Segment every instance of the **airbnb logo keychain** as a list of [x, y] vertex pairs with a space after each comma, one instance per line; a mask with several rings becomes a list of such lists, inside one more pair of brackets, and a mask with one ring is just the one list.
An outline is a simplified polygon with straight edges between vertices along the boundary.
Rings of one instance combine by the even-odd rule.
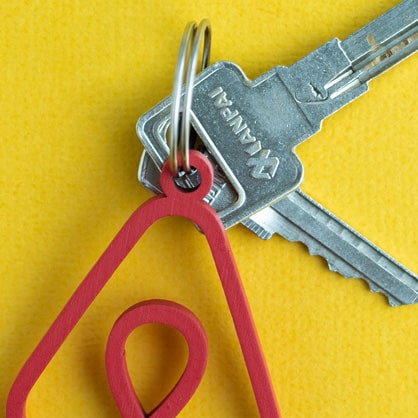
[[[203, 67], [208, 63], [210, 42], [210, 29], [208, 21], [203, 21], [197, 28], [195, 24], [188, 24], [181, 46], [173, 98], [173, 113], [170, 146], [170, 157], [164, 165], [160, 179], [164, 195], [153, 198], [141, 205], [131, 216], [72, 296], [20, 371], [10, 391], [7, 406], [7, 418], [25, 418], [26, 401], [32, 388], [60, 347], [126, 256], [152, 224], [165, 216], [181, 216], [194, 222], [206, 237], [212, 253], [236, 330], [261, 418], [279, 418], [280, 414], [252, 315], [224, 228], [215, 210], [203, 201], [211, 189], [213, 181], [213, 169], [211, 163], [201, 152], [189, 151], [189, 119], [193, 80], [196, 69], [197, 55], [202, 38], [205, 38], [204, 48]], [[106, 350], [106, 366], [110, 388], [123, 418], [143, 418], [147, 417], [164, 418], [175, 417], [186, 405], [199, 385], [205, 370], [208, 353], [207, 338], [203, 326], [193, 313], [183, 306], [167, 300], [149, 300], [133, 306], [120, 316], [110, 333]], [[127, 368], [125, 356], [125, 342], [134, 329], [148, 323], [161, 323], [175, 328], [184, 336], [189, 348], [189, 359], [183, 374], [170, 394], [150, 413], [145, 412], [134, 390]], [[180, 170], [198, 172], [200, 183], [192, 189], [183, 189], [176, 185], [175, 180]], [[180, 100], [184, 69], [188, 49], [190, 49], [183, 105]], [[181, 110], [181, 134], [179, 139], [179, 114]], [[181, 150], [177, 152], [178, 142]]]

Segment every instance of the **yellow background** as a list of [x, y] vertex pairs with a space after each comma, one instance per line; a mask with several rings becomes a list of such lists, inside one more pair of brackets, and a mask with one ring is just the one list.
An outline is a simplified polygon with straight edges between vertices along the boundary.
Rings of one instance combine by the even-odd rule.
[[[0, 155], [1, 305], [0, 328], [0, 407], [3, 414], [7, 393], [15, 375], [78, 284], [132, 211], [152, 195], [137, 182], [136, 171], [142, 148], [134, 132], [137, 118], [170, 93], [179, 43], [186, 21], [210, 18], [213, 30], [212, 61], [229, 60], [238, 63], [251, 79], [279, 64], [290, 65], [334, 36], [345, 37], [396, 4], [396, 0], [294, 0], [235, 0], [37, 1], [8, 0], [0, 3]], [[265, 243], [240, 225], [228, 233], [253, 310], [284, 418], [418, 417], [418, 306], [390, 308], [384, 296], [370, 293], [362, 280], [347, 280], [329, 271], [322, 258], [309, 256], [305, 246], [276, 237]], [[198, 315], [208, 331], [211, 356], [203, 382], [181, 417], [256, 417], [257, 412], [235, 334], [205, 240], [187, 220], [167, 219], [154, 226], [131, 254], [73, 332], [33, 390], [28, 403], [28, 418], [67, 417], [111, 418], [119, 416], [107, 385], [104, 364], [104, 345], [113, 322], [130, 305], [149, 298], [168, 298], [186, 305]], [[303, 189], [410, 268], [418, 273], [417, 166], [417, 81], [418, 57], [414, 56], [371, 83], [370, 92], [326, 121], [320, 134], [297, 148], [306, 170]], [[179, 335], [155, 326], [136, 332], [129, 341], [128, 358], [135, 383], [147, 408], [154, 406], [175, 381], [188, 353]]]

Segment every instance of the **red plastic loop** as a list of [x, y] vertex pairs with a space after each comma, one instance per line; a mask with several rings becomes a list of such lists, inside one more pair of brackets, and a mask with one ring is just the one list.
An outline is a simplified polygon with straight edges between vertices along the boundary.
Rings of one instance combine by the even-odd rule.
[[[167, 195], [152, 198], [139, 207], [131, 216], [72, 296], [20, 371], [9, 393], [6, 410], [6, 418], [26, 418], [25, 408], [28, 395], [40, 376], [65, 340], [124, 259], [149, 227], [158, 220], [167, 216], [179, 216], [189, 219], [198, 226], [207, 238], [224, 291], [241, 347], [261, 418], [279, 418], [280, 415], [273, 388], [252, 315], [224, 228], [214, 209], [201, 200], [206, 194], [212, 171], [210, 162], [196, 151], [190, 151], [190, 164], [198, 169], [202, 178], [201, 187], [190, 193], [183, 192], [174, 186], [171, 175], [165, 169], [161, 179]], [[126, 413], [123, 418], [134, 418], [138, 417], [131, 411]], [[165, 417], [175, 417], [169, 414]]]
[[213, 168], [206, 157], [201, 153], [197, 152], [193, 152], [193, 157], [191, 157], [191, 161], [192, 167], [198, 170], [200, 174], [201, 182], [197, 188], [193, 190], [183, 190], [176, 185], [168, 161], [163, 166], [161, 174], [160, 181], [163, 191], [166, 196], [174, 198], [176, 194], [177, 196], [182, 193], [181, 200], [195, 200], [200, 201], [209, 193], [212, 186], [214, 177]]
[[[136, 305], [127, 310], [116, 322], [109, 336], [106, 353], [106, 364], [109, 383], [115, 400], [123, 417], [154, 418], [168, 418], [176, 416], [185, 406], [196, 390], [203, 376], [207, 364], [208, 350], [207, 338], [204, 329], [197, 317], [189, 310], [183, 306], [173, 302], [164, 300], [150, 300]], [[125, 347], [128, 337], [136, 328], [149, 323], [156, 323], [168, 325], [176, 329], [184, 336], [189, 348], [189, 355], [186, 367], [179, 381], [167, 397], [149, 415], [145, 412], [136, 394], [130, 379], [125, 357]]]

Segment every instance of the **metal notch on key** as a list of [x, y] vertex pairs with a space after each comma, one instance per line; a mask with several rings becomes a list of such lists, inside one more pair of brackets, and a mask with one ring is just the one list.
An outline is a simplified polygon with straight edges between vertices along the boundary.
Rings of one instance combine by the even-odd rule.
[[[323, 119], [329, 116], [367, 91], [369, 81], [416, 51], [418, 44], [418, 0], [407, 0], [342, 41], [335, 38], [290, 67], [277, 67], [251, 82], [236, 65], [228, 62], [216, 63], [202, 72], [196, 80], [192, 108], [192, 123], [215, 165], [216, 185], [207, 199], [218, 211], [226, 227], [234, 226], [239, 221], [265, 239], [277, 232], [288, 239], [301, 241], [308, 245], [310, 252], [324, 256], [332, 269], [347, 277], [360, 277], [365, 279], [372, 289], [384, 293], [393, 306], [418, 302], [418, 277], [385, 253], [298, 189], [303, 179], [303, 168], [294, 151], [296, 146], [320, 130]], [[172, 99], [168, 98], [138, 120], [137, 132], [146, 150], [140, 166], [140, 181], [157, 193], [156, 174], [167, 156], [166, 133], [169, 123], [169, 108]]]

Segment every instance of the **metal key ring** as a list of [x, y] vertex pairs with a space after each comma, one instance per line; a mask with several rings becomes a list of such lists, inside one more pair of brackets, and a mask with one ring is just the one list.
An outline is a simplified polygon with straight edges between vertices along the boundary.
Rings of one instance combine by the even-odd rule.
[[[190, 134], [190, 117], [194, 83], [198, 58], [199, 47], [203, 36], [204, 40], [201, 69], [202, 71], [208, 64], [210, 56], [211, 32], [210, 23], [207, 19], [203, 19], [198, 27], [194, 21], [187, 24], [183, 35], [180, 47], [176, 69], [172, 96], [171, 117], [171, 125], [169, 139], [169, 146], [170, 150], [169, 159], [170, 169], [173, 175], [177, 176], [179, 168], [178, 155], [178, 144], [180, 144], [181, 156], [181, 167], [186, 172], [190, 172], [189, 154]], [[182, 88], [185, 72], [186, 62], [188, 61], [183, 103], [182, 102]], [[179, 128], [179, 122], [181, 118], [181, 131]]]

